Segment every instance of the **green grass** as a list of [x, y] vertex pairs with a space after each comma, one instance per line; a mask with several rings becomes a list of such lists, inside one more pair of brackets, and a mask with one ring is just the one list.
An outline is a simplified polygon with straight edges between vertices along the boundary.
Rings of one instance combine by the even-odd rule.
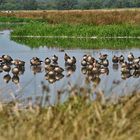
[[37, 48], [41, 46], [54, 47], [69, 49], [79, 48], [80, 49], [100, 49], [104, 48], [113, 49], [122, 49], [135, 48], [139, 48], [140, 46], [140, 39], [70, 39], [62, 38], [64, 39], [56, 38], [23, 38], [25, 37], [21, 38], [11, 37], [11, 40], [15, 41], [15, 42], [29, 46], [31, 48]]
[[22, 18], [10, 17], [5, 17], [1, 16], [3, 17], [0, 16], [0, 22], [2, 22], [7, 23], [5, 22], [9, 23], [7, 22], [11, 23], [15, 23], [28, 22], [33, 21], [33, 19], [26, 18]]
[[[40, 140], [44, 139], [51, 140], [92, 140], [90, 139], [99, 140], [140, 140], [140, 108], [139, 110], [140, 102], [140, 95], [137, 93], [128, 96], [120, 97], [117, 103], [111, 103], [111, 101], [105, 99], [102, 93], [97, 93], [97, 99], [89, 102], [88, 93], [87, 91], [81, 89], [80, 92], [76, 89], [70, 92], [71, 97], [68, 101], [63, 104], [59, 104], [57, 105], [44, 108], [40, 108], [39, 106], [35, 106], [34, 108], [31, 106], [27, 109], [18, 110], [18, 103], [13, 103], [6, 105], [1, 105], [0, 110], [0, 139], [5, 140], [21, 140]], [[77, 94], [81, 94], [80, 98]]]
[[44, 23], [39, 23], [39, 22], [37, 23], [28, 24], [21, 26], [23, 27], [17, 27], [11, 34], [11, 36], [71, 36], [80, 37], [78, 36], [86, 37], [90, 37], [94, 36], [101, 37], [109, 37], [126, 36], [131, 36], [135, 37], [140, 36], [140, 29], [139, 31], [140, 26], [136, 25], [101, 25], [97, 26], [91, 25], [74, 25], [62, 24], [52, 25]]
[[43, 21], [47, 22], [46, 21], [42, 19], [38, 19], [24, 18], [12, 17], [0, 16], [0, 23], [26, 23], [39, 21], [40, 22], [45, 22]]

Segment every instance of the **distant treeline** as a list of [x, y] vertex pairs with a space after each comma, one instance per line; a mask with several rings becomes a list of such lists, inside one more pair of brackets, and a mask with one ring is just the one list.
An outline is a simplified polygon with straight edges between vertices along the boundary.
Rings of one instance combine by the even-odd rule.
[[56, 9], [60, 10], [77, 9], [94, 9], [111, 8], [127, 8], [140, 7], [140, 0], [0, 0], [0, 10], [38, 10], [36, 9], [45, 10], [50, 10], [48, 9], [56, 10]]

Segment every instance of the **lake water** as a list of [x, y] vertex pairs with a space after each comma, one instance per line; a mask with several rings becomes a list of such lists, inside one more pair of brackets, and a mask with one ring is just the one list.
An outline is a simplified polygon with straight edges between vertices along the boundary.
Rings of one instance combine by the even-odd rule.
[[[10, 31], [6, 30], [5, 31], [1, 31], [0, 36], [0, 56], [4, 54], [6, 54], [10, 55], [14, 59], [18, 58], [26, 62], [24, 74], [19, 77], [19, 84], [15, 84], [11, 79], [8, 83], [5, 83], [4, 78], [4, 77], [7, 73], [4, 72], [0, 73], [0, 100], [2, 103], [6, 103], [11, 101], [14, 100], [18, 100], [25, 104], [30, 100], [34, 102], [41, 99], [43, 95], [42, 92], [42, 86], [41, 82], [43, 81], [45, 85], [49, 86], [50, 92], [49, 94], [50, 98], [50, 103], [52, 104], [56, 103], [57, 97], [57, 91], [63, 89], [67, 89], [69, 86], [69, 82], [73, 85], [84, 86], [87, 78], [86, 79], [87, 76], [82, 73], [81, 68], [81, 60], [83, 55], [86, 54], [90, 54], [96, 58], [98, 58], [100, 52], [101, 53], [107, 53], [109, 57], [108, 57], [110, 65], [109, 66], [109, 74], [107, 75], [101, 75], [100, 77], [100, 81], [97, 86], [96, 84], [96, 89], [100, 89], [104, 92], [106, 96], [114, 95], [121, 95], [122, 93], [127, 94], [132, 91], [136, 90], [140, 90], [140, 77], [135, 77], [131, 76], [131, 77], [126, 79], [122, 79], [121, 73], [120, 71], [120, 67], [117, 69], [119, 70], [113, 69], [112, 58], [113, 55], [118, 55], [119, 57], [122, 53], [125, 57], [130, 53], [128, 52], [133, 52], [133, 53], [136, 57], [140, 56], [140, 49], [134, 49], [136, 48], [124, 50], [107, 50], [109, 49], [91, 50], [83, 50], [79, 49], [69, 50], [68, 49], [63, 52], [62, 52], [57, 48], [49, 48], [46, 46], [34, 49], [29, 48], [28, 46], [22, 45], [10, 40]], [[44, 67], [42, 64], [41, 72], [37, 73], [33, 72], [32, 68], [30, 66], [30, 59], [35, 56], [39, 57], [43, 61], [46, 57], [50, 57], [54, 55], [54, 54], [58, 56], [59, 58], [58, 64], [62, 67], [65, 68], [64, 60], [64, 56], [65, 52], [69, 54], [71, 56], [75, 56], [77, 60], [77, 62], [75, 70], [73, 68], [73, 73], [70, 75], [67, 74], [72, 70], [70, 69], [69, 71], [65, 70], [63, 74], [64, 74], [64, 77], [58, 81], [54, 82], [56, 83], [50, 84], [45, 78], [45, 74]], [[61, 96], [61, 101], [65, 101], [68, 97], [67, 93], [66, 93]], [[92, 82], [88, 85], [92, 86], [95, 86], [95, 82]], [[14, 76], [10, 73], [11, 78]]]

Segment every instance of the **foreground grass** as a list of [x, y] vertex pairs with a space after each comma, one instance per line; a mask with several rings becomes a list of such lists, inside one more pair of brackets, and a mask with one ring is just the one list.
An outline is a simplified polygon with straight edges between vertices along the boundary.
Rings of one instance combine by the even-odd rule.
[[43, 109], [38, 106], [32, 107], [31, 106], [27, 109], [19, 110], [18, 107], [18, 103], [12, 103], [8, 105], [2, 106], [0, 108], [0, 139], [6, 140], [15, 139], [13, 140], [23, 139], [42, 140], [40, 139], [57, 140], [55, 139], [64, 140], [80, 140], [78, 139], [87, 140], [91, 139], [98, 140], [126, 140], [124, 139], [131, 140], [139, 140], [140, 138], [140, 94], [137, 93], [127, 96], [120, 97], [116, 103], [111, 103], [111, 101], [105, 99], [102, 93], [98, 93], [95, 100], [89, 102], [88, 93], [82, 90], [80, 91], [81, 96], [76, 96], [78, 95], [77, 90], [72, 90], [70, 99], [66, 103], [48, 107]]
[[140, 46], [140, 39], [80, 39], [56, 38], [33, 38], [15, 37], [11, 37], [11, 41], [12, 40], [18, 43], [23, 44], [30, 47], [31, 48], [38, 48], [42, 46], [43, 47], [45, 46], [50, 47], [54, 47], [68, 49], [72, 49], [76, 48], [83, 49], [100, 49], [104, 48], [111, 49], [122, 49], [135, 48], [139, 48]]
[[23, 25], [22, 27], [18, 27], [10, 34], [13, 36], [67, 36], [72, 37], [70, 36], [79, 37], [90, 37], [94, 36], [101, 37], [115, 37], [122, 36], [122, 37], [126, 36], [130, 37], [129, 36], [135, 37], [140, 36], [140, 32], [139, 28], [140, 26], [136, 25], [114, 25], [100, 26], [82, 25], [72, 25], [64, 24], [52, 25], [44, 23], [36, 22], [35, 23]]

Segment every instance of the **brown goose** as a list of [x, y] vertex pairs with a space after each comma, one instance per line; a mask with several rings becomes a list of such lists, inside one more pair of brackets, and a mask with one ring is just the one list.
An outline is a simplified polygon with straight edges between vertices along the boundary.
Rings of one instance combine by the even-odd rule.
[[69, 57], [67, 53], [65, 53], [64, 58], [65, 62], [66, 61], [71, 58], [70, 57], [70, 55]]
[[33, 57], [30, 61], [30, 64], [36, 66], [41, 65], [42, 61], [37, 57]]
[[58, 59], [59, 58], [55, 55], [52, 56], [52, 61], [55, 63], [57, 63]]
[[72, 66], [76, 64], [76, 59], [73, 55], [73, 57], [67, 59], [65, 62], [66, 65]]
[[138, 64], [140, 61], [140, 57], [136, 58], [134, 58], [133, 61], [134, 64]]
[[102, 54], [100, 53], [99, 59], [102, 61], [106, 59], [107, 59], [108, 54], [107, 56], [107, 54]]
[[55, 66], [54, 71], [56, 73], [61, 73], [65, 70], [64, 69], [58, 66]]
[[131, 62], [133, 61], [134, 57], [133, 53], [131, 51], [130, 53], [127, 58], [128, 58], [128, 61]]
[[44, 59], [46, 60], [44, 61], [45, 63], [45, 65], [49, 65], [51, 63], [51, 59], [49, 59], [48, 57]]
[[13, 61], [12, 57], [8, 55], [2, 55], [2, 57], [3, 61], [9, 64]]
[[13, 75], [19, 75], [20, 69], [18, 67], [14, 67], [13, 69], [12, 67], [12, 71]]
[[123, 63], [125, 59], [123, 55], [122, 54], [119, 58], [119, 62], [122, 63]]
[[112, 59], [112, 61], [115, 65], [116, 64], [119, 62], [119, 58], [118, 57], [114, 55]]
[[2, 67], [3, 71], [8, 72], [9, 73], [11, 69], [11, 66], [7, 64], [4, 64]]
[[108, 67], [109, 65], [109, 61], [106, 59], [102, 61], [102, 64], [104, 67]]
[[25, 66], [25, 62], [21, 60], [17, 59], [16, 59], [12, 61], [12, 65], [13, 64], [17, 67], [24, 67]]

